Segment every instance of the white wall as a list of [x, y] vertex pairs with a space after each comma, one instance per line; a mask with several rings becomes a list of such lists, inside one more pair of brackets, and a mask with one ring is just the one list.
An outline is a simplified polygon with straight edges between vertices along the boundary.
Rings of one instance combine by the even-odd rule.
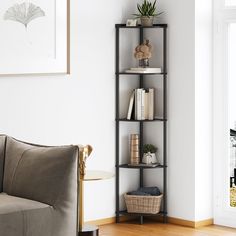
[[194, 117], [195, 113], [194, 106], [194, 47], [194, 0], [181, 0], [177, 1], [167, 0], [160, 1], [162, 9], [166, 12], [164, 20], [169, 24], [169, 77], [169, 112], [168, 116], [169, 120], [168, 124], [169, 132], [169, 165], [169, 176], [168, 209], [170, 216], [188, 220], [194, 220], [195, 218], [194, 214], [195, 196], [194, 184], [195, 180], [194, 176], [195, 172], [194, 165], [194, 156], [195, 150], [194, 143], [195, 137], [194, 131], [195, 121]]
[[[103, 0], [97, 1], [83, 1], [71, 0], [71, 76], [40, 76], [6, 77], [0, 78], [0, 105], [1, 109], [0, 124], [0, 132], [8, 134], [27, 141], [46, 144], [75, 144], [80, 143], [85, 144], [89, 143], [94, 147], [94, 151], [88, 163], [88, 168], [105, 170], [114, 172], [114, 120], [115, 114], [114, 103], [114, 85], [115, 35], [114, 24], [120, 22], [134, 12], [135, 5], [130, 1]], [[111, 217], [115, 213], [114, 184], [114, 179], [94, 183], [86, 184], [85, 205], [85, 220], [90, 220], [101, 218]]]
[[169, 75], [170, 79], [169, 92], [170, 96], [169, 101], [169, 171], [169, 212], [171, 216], [188, 220], [198, 221], [213, 218], [212, 199], [212, 94], [212, 0], [182, 1], [162, 1], [161, 7], [166, 8], [166, 15], [165, 20], [169, 25], [170, 54], [169, 57]]
[[213, 180], [212, 176], [213, 174], [212, 139], [213, 103], [212, 99], [213, 99], [212, 89], [213, 85], [212, 77], [212, 62], [213, 60], [212, 55], [213, 41], [212, 37], [213, 33], [212, 10], [212, 0], [197, 0], [195, 3], [195, 220], [197, 221], [213, 218]]
[[[212, 0], [181, 0], [177, 1], [165, 0], [159, 0], [160, 9], [166, 11], [160, 21], [168, 23], [169, 43], [169, 77], [169, 112], [168, 116], [169, 120], [168, 124], [169, 132], [169, 164], [168, 173], [169, 180], [168, 203], [168, 212], [170, 216], [187, 220], [198, 221], [213, 218], [212, 201]], [[148, 180], [154, 179], [157, 174], [153, 173]], [[156, 134], [154, 131], [153, 136], [153, 141]]]
[[[94, 152], [87, 164], [89, 169], [100, 169], [114, 172], [115, 157], [114, 134], [115, 117], [114, 98], [114, 80], [115, 38], [114, 24], [123, 21], [135, 11], [137, 1], [117, 0], [84, 1], [71, 0], [71, 76], [44, 76], [5, 78], [0, 78], [0, 106], [2, 111], [0, 118], [0, 132], [8, 134], [20, 139], [32, 142], [48, 144], [53, 144], [90, 143], [94, 148]], [[200, 219], [195, 214], [195, 175], [195, 83], [195, 5], [194, 0], [159, 0], [160, 9], [166, 12], [162, 20], [169, 24], [168, 34], [169, 38], [169, 95], [168, 100], [169, 108], [168, 112], [169, 120], [168, 132], [169, 142], [169, 178], [168, 207], [170, 216], [190, 220]], [[115, 188], [114, 179], [85, 184], [85, 220], [92, 220], [114, 216], [115, 208]], [[126, 172], [121, 180], [125, 183], [128, 177], [131, 181], [131, 185], [135, 178], [131, 179], [131, 172]], [[157, 178], [154, 172], [148, 179]], [[129, 184], [122, 191], [131, 187]]]

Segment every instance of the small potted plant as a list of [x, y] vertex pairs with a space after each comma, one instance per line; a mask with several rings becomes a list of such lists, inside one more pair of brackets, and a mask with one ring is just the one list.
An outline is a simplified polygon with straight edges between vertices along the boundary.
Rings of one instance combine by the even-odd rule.
[[145, 144], [143, 148], [144, 155], [143, 156], [142, 162], [146, 164], [156, 164], [158, 163], [156, 155], [157, 149], [158, 151], [157, 147], [151, 144]]
[[144, 0], [142, 4], [137, 4], [137, 8], [139, 13], [137, 14], [133, 14], [138, 18], [140, 18], [141, 24], [143, 26], [151, 26], [153, 25], [153, 21], [155, 17], [157, 17], [163, 13], [164, 12], [157, 13], [156, 10], [156, 0], [153, 3], [147, 0]]

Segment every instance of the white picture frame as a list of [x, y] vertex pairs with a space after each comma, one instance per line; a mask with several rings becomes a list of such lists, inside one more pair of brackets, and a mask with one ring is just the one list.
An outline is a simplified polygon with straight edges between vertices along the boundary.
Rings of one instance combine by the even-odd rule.
[[43, 74], [70, 74], [70, 39], [69, 35], [70, 27], [70, 0], [0, 0], [0, 30], [1, 34], [0, 41], [0, 76], [7, 75]]
[[138, 22], [137, 23], [137, 19], [127, 19], [126, 24], [127, 27], [133, 27], [137, 26]]

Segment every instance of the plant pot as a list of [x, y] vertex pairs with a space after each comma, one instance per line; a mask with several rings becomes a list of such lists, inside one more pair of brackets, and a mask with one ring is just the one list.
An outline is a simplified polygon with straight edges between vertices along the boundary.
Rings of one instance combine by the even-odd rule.
[[149, 16], [142, 16], [140, 19], [142, 27], [143, 26], [153, 26], [154, 17], [152, 16], [147, 17]]
[[149, 153], [144, 153], [143, 157], [142, 162], [146, 164], [154, 164], [158, 163], [158, 161], [155, 153], [153, 153], [147, 152]]

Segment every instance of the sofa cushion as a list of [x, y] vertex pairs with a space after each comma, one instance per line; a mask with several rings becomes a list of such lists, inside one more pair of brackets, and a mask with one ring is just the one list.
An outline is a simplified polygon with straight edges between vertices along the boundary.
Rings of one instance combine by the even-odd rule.
[[[5, 166], [3, 187], [3, 191], [10, 195], [21, 197], [41, 202], [53, 206], [62, 198], [65, 202], [76, 200], [76, 184], [77, 162], [78, 148], [72, 146], [48, 147], [25, 143], [7, 136], [5, 160]], [[63, 202], [59, 202], [60, 206]]]
[[9, 236], [52, 236], [52, 222], [53, 220], [51, 215], [53, 210], [51, 206], [45, 204], [30, 200], [11, 196], [0, 192], [0, 235]]
[[4, 163], [4, 158], [5, 148], [5, 144], [6, 136], [2, 135], [0, 135], [0, 192], [4, 191], [3, 190], [3, 179]]

